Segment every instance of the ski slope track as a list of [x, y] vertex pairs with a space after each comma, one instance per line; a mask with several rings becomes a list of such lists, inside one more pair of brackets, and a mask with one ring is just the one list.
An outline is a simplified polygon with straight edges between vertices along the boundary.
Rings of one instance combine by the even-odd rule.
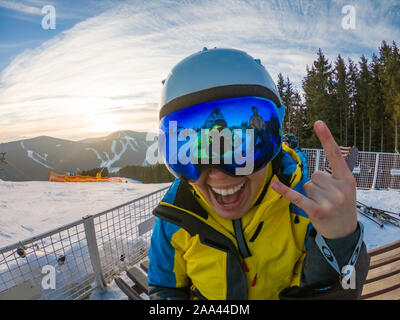
[[[48, 164], [46, 159], [48, 155], [48, 154], [45, 153], [44, 156], [42, 156], [38, 153], [34, 151], [30, 150], [27, 149], [22, 141], [21, 140], [20, 144], [23, 149], [27, 152], [27, 156], [37, 163], [47, 168], [54, 170], [54, 168]], [[38, 160], [41, 159], [42, 161]], [[37, 159], [38, 158], [40, 159]]]
[[[135, 139], [126, 135], [121, 136], [120, 132], [118, 135], [119, 141], [113, 140], [112, 142], [111, 149], [112, 155], [112, 159], [107, 152], [103, 152], [105, 159], [93, 148], [88, 147], [86, 150], [93, 151], [98, 159], [101, 161], [99, 167], [103, 167], [107, 168], [110, 173], [114, 173], [119, 171], [121, 167], [113, 167], [114, 164], [121, 159], [121, 156], [125, 153], [129, 146], [132, 151], [136, 152], [140, 151], [132, 145], [132, 142], [138, 145]], [[118, 142], [123, 146], [120, 152], [116, 152], [116, 147]]]

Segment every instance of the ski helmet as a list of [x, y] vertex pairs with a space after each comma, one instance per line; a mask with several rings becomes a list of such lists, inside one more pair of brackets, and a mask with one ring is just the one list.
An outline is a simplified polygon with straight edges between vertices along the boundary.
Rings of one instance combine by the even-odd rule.
[[184, 107], [220, 99], [247, 96], [256, 96], [270, 99], [275, 103], [278, 108], [279, 117], [282, 124], [285, 112], [285, 108], [282, 102], [277, 88], [269, 73], [261, 63], [261, 59], [255, 59], [243, 51], [232, 49], [227, 49], [217, 48], [211, 49], [203, 48], [202, 51], [189, 56], [177, 64], [172, 70], [164, 81], [161, 96], [159, 116], [160, 119], [170, 113]]
[[[242, 168], [251, 162], [255, 171], [259, 170], [274, 158], [280, 151], [282, 140], [281, 126], [285, 111], [276, 86], [268, 72], [258, 59], [253, 58], [243, 51], [232, 49], [204, 49], [200, 52], [196, 53], [184, 59], [175, 66], [163, 82], [159, 114], [160, 124], [159, 149], [169, 170], [176, 176], [195, 181], [199, 178], [201, 171], [206, 168], [215, 167], [232, 176], [244, 174], [238, 174], [238, 168]], [[200, 141], [223, 141], [216, 139], [202, 138], [203, 130], [207, 130], [207, 136], [213, 128], [221, 132], [228, 130], [232, 132], [233, 147], [224, 145], [224, 154], [217, 153], [218, 162], [211, 164], [203, 161], [204, 157], [217, 154], [210, 151], [212, 146], [203, 146]], [[188, 132], [195, 137], [186, 144], [186, 140], [172, 142], [171, 135], [177, 136]], [[254, 144], [253, 150], [247, 149], [247, 145], [249, 141]], [[246, 156], [246, 161], [236, 160], [242, 155]], [[189, 149], [191, 154], [190, 162], [186, 156]], [[247, 133], [250, 128], [253, 136], [248, 137]], [[193, 153], [199, 155], [193, 162]], [[229, 158], [236, 158], [233, 162]], [[253, 158], [250, 162], [250, 153]], [[224, 161], [222, 165], [218, 160]], [[246, 145], [242, 143], [246, 139]]]

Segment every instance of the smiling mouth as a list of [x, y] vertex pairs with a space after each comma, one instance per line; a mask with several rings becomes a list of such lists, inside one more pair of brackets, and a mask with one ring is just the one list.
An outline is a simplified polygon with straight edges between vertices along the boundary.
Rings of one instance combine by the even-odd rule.
[[227, 210], [231, 210], [239, 206], [240, 203], [242, 202], [245, 188], [246, 188], [247, 182], [242, 183], [229, 189], [222, 189], [214, 187], [209, 186], [212, 195], [217, 205], [222, 209]]

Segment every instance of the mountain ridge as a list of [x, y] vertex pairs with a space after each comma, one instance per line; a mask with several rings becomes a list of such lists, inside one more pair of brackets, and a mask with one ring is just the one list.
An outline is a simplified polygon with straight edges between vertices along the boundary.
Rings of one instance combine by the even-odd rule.
[[141, 165], [146, 164], [145, 157], [149, 142], [146, 141], [147, 132], [139, 132], [127, 130], [120, 130], [102, 137], [82, 139], [78, 141], [56, 138], [49, 136], [42, 136], [3, 143], [0, 144], [0, 152], [7, 152], [8, 165], [0, 165], [0, 179], [4, 180], [19, 181], [42, 181], [47, 180], [51, 171], [72, 174], [97, 167], [106, 167], [112, 173], [118, 172], [120, 168], [129, 165]]

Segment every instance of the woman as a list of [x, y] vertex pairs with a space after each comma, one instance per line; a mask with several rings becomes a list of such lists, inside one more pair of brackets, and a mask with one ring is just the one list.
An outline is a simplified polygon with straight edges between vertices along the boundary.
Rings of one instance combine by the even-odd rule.
[[[282, 144], [281, 127], [285, 109], [281, 102], [276, 86], [261, 63], [238, 49], [206, 49], [188, 57], [175, 66], [164, 83], [160, 111], [160, 148], [167, 167], [177, 178], [153, 213], [158, 217], [153, 232], [150, 251], [149, 282], [151, 299], [285, 299], [297, 298], [359, 299], [369, 266], [369, 258], [362, 240], [362, 225], [358, 223], [355, 204], [356, 192], [355, 181], [327, 127], [322, 121], [315, 122], [315, 131], [323, 146], [333, 171], [332, 176], [324, 172], [315, 172], [310, 180], [302, 175], [300, 158], [293, 150]], [[257, 143], [250, 120], [256, 107], [258, 115], [265, 123], [262, 143]], [[215, 122], [223, 120], [227, 127], [210, 135]], [[219, 148], [223, 140], [224, 144], [223, 153]]]

